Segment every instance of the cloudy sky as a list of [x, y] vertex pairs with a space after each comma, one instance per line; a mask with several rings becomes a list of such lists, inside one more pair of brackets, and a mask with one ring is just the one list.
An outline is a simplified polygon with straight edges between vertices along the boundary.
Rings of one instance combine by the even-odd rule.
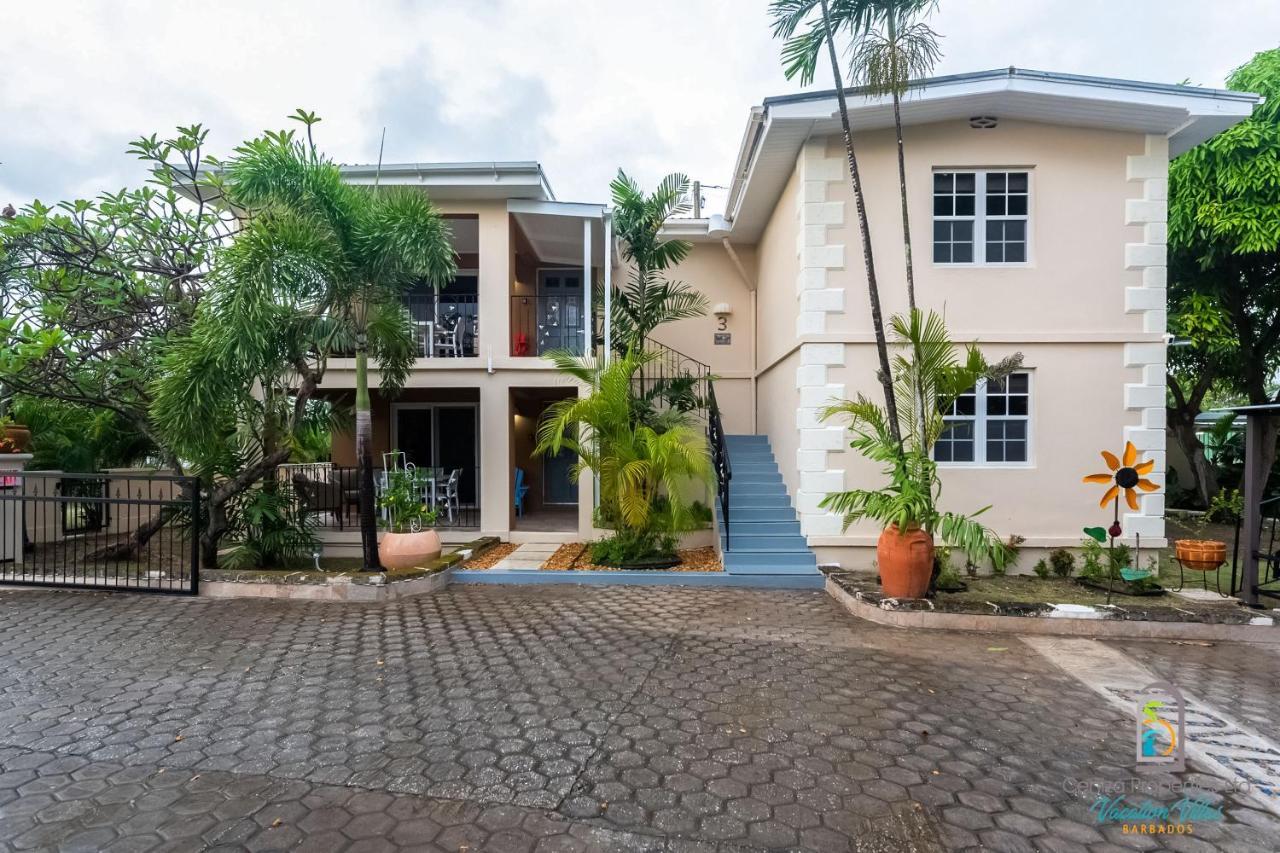
[[[284, 117], [300, 106], [321, 114], [320, 143], [340, 162], [373, 162], [386, 127], [386, 161], [541, 160], [560, 199], [604, 201], [609, 178], [620, 165], [647, 183], [677, 168], [709, 184], [726, 183], [748, 109], [764, 96], [798, 90], [783, 77], [768, 26], [767, 0], [360, 0], [156, 0], [0, 0], [0, 203], [68, 198], [139, 183], [144, 175], [124, 151], [130, 139], [195, 121], [208, 125], [216, 154], [265, 128], [284, 127]], [[1214, 86], [1254, 52], [1280, 45], [1280, 1], [1268, 0], [943, 0], [931, 24], [945, 37], [939, 74], [1007, 66]]]

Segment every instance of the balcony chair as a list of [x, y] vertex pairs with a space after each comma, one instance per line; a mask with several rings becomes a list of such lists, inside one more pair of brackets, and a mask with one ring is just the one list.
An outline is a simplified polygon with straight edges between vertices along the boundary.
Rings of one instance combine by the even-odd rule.
[[460, 317], [442, 320], [435, 330], [434, 354], [440, 356], [460, 357], [461, 353], [462, 329], [463, 324]]
[[522, 468], [515, 468], [515, 475], [514, 501], [517, 517], [523, 516], [524, 506], [524, 500], [530, 488], [525, 483], [525, 473]]

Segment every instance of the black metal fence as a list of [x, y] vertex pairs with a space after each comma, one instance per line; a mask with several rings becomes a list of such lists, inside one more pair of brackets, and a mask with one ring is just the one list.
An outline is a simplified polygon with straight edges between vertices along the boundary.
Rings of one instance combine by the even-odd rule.
[[674, 409], [692, 414], [704, 424], [708, 422], [711, 375], [710, 366], [650, 338], [645, 338], [645, 350], [652, 358], [637, 370], [632, 379], [633, 390], [637, 398], [646, 402], [655, 410]]
[[199, 489], [194, 478], [146, 474], [36, 472], [0, 473], [0, 583], [196, 595], [198, 591]]
[[[277, 470], [277, 479], [293, 499], [311, 527], [322, 529], [359, 530], [359, 485], [357, 468], [326, 463], [282, 464]], [[434, 478], [428, 476], [427, 469], [420, 469], [423, 475], [424, 502], [434, 507], [440, 514], [434, 528], [478, 529], [480, 525], [479, 494], [480, 476], [478, 467], [460, 469], [456, 483], [450, 484], [451, 471], [436, 471]], [[374, 468], [375, 492], [379, 492], [384, 479], [382, 469]]]

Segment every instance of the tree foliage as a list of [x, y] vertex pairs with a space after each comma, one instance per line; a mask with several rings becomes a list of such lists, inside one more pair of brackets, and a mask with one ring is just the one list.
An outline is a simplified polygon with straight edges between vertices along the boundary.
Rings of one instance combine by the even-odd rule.
[[8, 302], [0, 324], [0, 384], [7, 392], [109, 411], [154, 444], [167, 465], [181, 472], [182, 462], [152, 422], [150, 384], [163, 349], [186, 333], [202, 296], [214, 253], [237, 229], [235, 219], [215, 203], [221, 194], [217, 179], [208, 177], [207, 167], [217, 162], [203, 154], [208, 131], [194, 124], [163, 140], [155, 135], [134, 140], [129, 150], [143, 162], [151, 175], [145, 187], [103, 193], [95, 198], [46, 204], [36, 199], [0, 221], [0, 283]]
[[652, 194], [646, 194], [631, 177], [620, 170], [610, 185], [614, 208], [613, 221], [623, 257], [631, 266], [628, 278], [612, 295], [613, 347], [619, 353], [643, 348], [647, 337], [660, 325], [671, 321], [705, 315], [709, 305], [705, 295], [683, 282], [666, 278], [665, 271], [683, 261], [693, 246], [687, 241], [663, 237], [660, 232], [669, 219], [688, 214], [688, 176], [676, 173], [666, 176]]
[[589, 388], [586, 396], [563, 399], [550, 405], [538, 426], [536, 454], [555, 454], [566, 448], [579, 456], [570, 473], [575, 482], [585, 470], [596, 473], [600, 487], [600, 517], [602, 524], [613, 529], [644, 533], [656, 530], [666, 533], [691, 529], [695, 523], [683, 493], [692, 484], [711, 482], [712, 470], [706, 438], [688, 413], [670, 409], [657, 416], [662, 422], [654, 426], [633, 418], [631, 377], [653, 356], [632, 350], [603, 367], [591, 358], [578, 358], [562, 351], [549, 355], [558, 370]]
[[[1278, 401], [1272, 377], [1280, 366], [1280, 48], [1260, 53], [1229, 76], [1228, 88], [1260, 94], [1264, 99], [1249, 118], [1177, 158], [1170, 166], [1168, 219], [1170, 330], [1188, 344], [1170, 348], [1169, 425], [1192, 465], [1199, 502], [1207, 505], [1217, 488], [1215, 472], [1206, 459], [1193, 421], [1215, 390], [1244, 403], [1258, 404]], [[1265, 442], [1267, 471], [1275, 454], [1276, 427], [1272, 424]]]

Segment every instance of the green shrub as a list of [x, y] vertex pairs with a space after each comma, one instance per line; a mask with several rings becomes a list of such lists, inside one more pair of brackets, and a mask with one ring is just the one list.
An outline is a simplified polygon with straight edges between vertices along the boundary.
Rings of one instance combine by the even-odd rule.
[[1110, 579], [1121, 584], [1128, 583], [1120, 576], [1120, 570], [1129, 565], [1132, 552], [1131, 546], [1118, 542], [1110, 552], [1104, 545], [1088, 537], [1081, 548], [1083, 565], [1080, 573], [1081, 577], [1104, 584]]
[[641, 531], [625, 528], [608, 537], [592, 543], [591, 550], [592, 562], [598, 565], [620, 566], [641, 561], [676, 558], [676, 539], [672, 535], [650, 531]]
[[956, 589], [960, 588], [963, 582], [957, 572], [948, 565], [940, 571], [936, 579], [936, 587], [941, 590]]
[[1059, 577], [1064, 578], [1068, 578], [1074, 573], [1075, 567], [1075, 558], [1073, 554], [1065, 549], [1060, 548], [1052, 551], [1049, 556], [1049, 562], [1053, 573]]
[[1033, 570], [1037, 577], [1043, 579], [1047, 579], [1050, 575], [1050, 569], [1046, 560], [1042, 558], [1035, 563]]

